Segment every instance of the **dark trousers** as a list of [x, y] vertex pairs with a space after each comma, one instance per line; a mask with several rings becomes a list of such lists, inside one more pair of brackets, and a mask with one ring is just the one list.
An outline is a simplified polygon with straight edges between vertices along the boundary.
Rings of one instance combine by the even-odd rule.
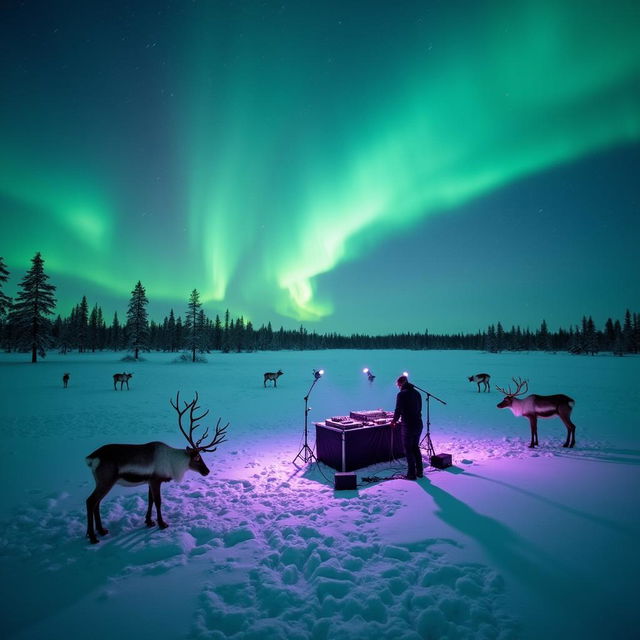
[[402, 436], [405, 453], [407, 461], [407, 477], [423, 476], [423, 465], [421, 449], [419, 445], [420, 437], [423, 427], [422, 421], [415, 423], [401, 423], [402, 427]]

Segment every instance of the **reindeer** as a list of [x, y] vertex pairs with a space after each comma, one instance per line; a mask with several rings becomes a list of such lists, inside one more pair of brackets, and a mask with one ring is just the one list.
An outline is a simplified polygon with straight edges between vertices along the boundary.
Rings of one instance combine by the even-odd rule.
[[[161, 442], [151, 442], [144, 444], [107, 444], [97, 449], [86, 458], [87, 465], [91, 468], [97, 486], [86, 501], [87, 515], [87, 536], [93, 545], [99, 542], [95, 530], [102, 536], [107, 535], [109, 531], [103, 527], [99, 509], [101, 501], [115, 484], [130, 486], [148, 483], [148, 507], [145, 519], [146, 527], [153, 527], [155, 523], [151, 516], [153, 506], [155, 503], [158, 526], [162, 530], [168, 527], [161, 514], [161, 484], [172, 480], [181, 481], [187, 470], [193, 470], [205, 476], [210, 473], [201, 456], [201, 452], [214, 452], [219, 444], [225, 441], [227, 425], [221, 427], [218, 418], [213, 439], [205, 445], [200, 444], [209, 434], [208, 427], [200, 439], [194, 442], [193, 432], [199, 426], [198, 422], [208, 414], [208, 410], [197, 416], [193, 414], [199, 409], [197, 391], [193, 401], [188, 403], [184, 400], [184, 407], [181, 411], [178, 391], [175, 404], [170, 400], [171, 404], [178, 414], [178, 426], [190, 445], [184, 449], [173, 448]], [[190, 427], [187, 435], [182, 425], [182, 417], [189, 410]]]
[[486, 373], [480, 373], [468, 377], [469, 382], [476, 382], [478, 387], [478, 392], [480, 392], [480, 384], [484, 384], [483, 390], [489, 393], [490, 389], [490, 385], [489, 383], [490, 379], [490, 375]]
[[113, 373], [114, 390], [117, 390], [116, 387], [117, 382], [120, 382], [120, 389], [123, 390], [123, 386], [126, 382], [128, 391], [129, 389], [129, 380], [133, 375], [133, 373], [118, 373], [114, 374]]
[[506, 396], [496, 407], [500, 408], [509, 408], [515, 416], [525, 416], [529, 419], [531, 431], [531, 441], [529, 447], [532, 448], [538, 445], [537, 419], [550, 417], [558, 415], [567, 428], [567, 437], [563, 447], [575, 447], [575, 432], [576, 426], [571, 422], [570, 417], [575, 401], [571, 398], [563, 394], [545, 396], [532, 394], [522, 399], [517, 398], [528, 391], [528, 382], [517, 378], [512, 378], [517, 387], [513, 393], [510, 388], [506, 391], [496, 385], [497, 389]]
[[264, 386], [266, 389], [266, 382], [269, 380], [273, 381], [274, 385], [272, 386], [277, 387], [277, 380], [279, 376], [283, 375], [284, 372], [280, 370], [276, 371], [278, 372], [265, 372], [264, 375]]
[[70, 378], [70, 374], [68, 373], [64, 373], [62, 379], [63, 383], [63, 387], [66, 388], [68, 387], [68, 383]]

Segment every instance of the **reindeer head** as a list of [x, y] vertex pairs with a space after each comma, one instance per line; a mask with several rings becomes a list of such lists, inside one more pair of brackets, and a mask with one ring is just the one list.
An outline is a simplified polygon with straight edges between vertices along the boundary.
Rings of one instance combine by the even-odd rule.
[[524, 394], [528, 391], [528, 381], [520, 378], [512, 378], [517, 387], [515, 391], [511, 392], [510, 385], [507, 391], [496, 385], [496, 389], [497, 389], [506, 396], [501, 402], [497, 404], [497, 408], [508, 408], [512, 406], [514, 398]]
[[[190, 403], [183, 401], [184, 405], [184, 409], [180, 410], [179, 405], [179, 393], [178, 391], [175, 404], [170, 400], [171, 405], [178, 412], [178, 423], [180, 430], [188, 442], [190, 446], [186, 447], [186, 451], [189, 456], [189, 468], [205, 476], [209, 474], [209, 470], [201, 456], [201, 452], [213, 452], [217, 449], [217, 445], [225, 441], [228, 424], [220, 428], [220, 417], [216, 425], [214, 437], [209, 443], [202, 445], [202, 441], [208, 436], [209, 432], [207, 427], [202, 436], [196, 441], [194, 441], [194, 430], [199, 427], [199, 421], [209, 413], [209, 409], [200, 415], [194, 415], [196, 411], [200, 408], [197, 404], [198, 400], [198, 392]], [[188, 410], [190, 422], [188, 435], [184, 429], [181, 422], [182, 417]]]

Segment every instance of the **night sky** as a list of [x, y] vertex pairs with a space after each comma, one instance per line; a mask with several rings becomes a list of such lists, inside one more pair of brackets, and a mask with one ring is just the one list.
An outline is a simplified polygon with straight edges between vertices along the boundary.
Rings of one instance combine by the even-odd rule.
[[84, 296], [102, 306], [108, 320], [116, 310], [122, 320], [132, 288], [141, 279], [149, 298], [151, 316], [160, 321], [172, 308], [183, 316], [191, 289], [198, 289], [209, 316], [229, 310], [254, 322], [339, 332], [476, 331], [498, 321], [537, 329], [544, 317], [553, 331], [591, 314], [598, 325], [640, 308], [640, 274], [637, 257], [640, 234], [640, 2], [632, 1], [379, 1], [265, 2], [133, 0], [129, 2], [3, 0], [0, 6], [0, 252], [12, 275], [4, 291], [11, 295], [36, 251], [41, 251], [63, 314]]

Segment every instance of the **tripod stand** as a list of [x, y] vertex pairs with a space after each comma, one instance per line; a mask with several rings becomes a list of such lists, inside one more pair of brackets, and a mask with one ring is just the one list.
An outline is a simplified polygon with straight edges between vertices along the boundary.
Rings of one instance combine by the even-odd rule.
[[310, 410], [308, 406], [308, 399], [314, 386], [320, 378], [322, 374], [314, 370], [314, 380], [308, 392], [304, 398], [305, 405], [304, 422], [304, 444], [292, 462], [294, 465], [299, 458], [301, 458], [303, 463], [307, 463], [317, 459], [312, 449], [308, 444], [308, 414]]
[[436, 455], [430, 435], [430, 398], [433, 398], [444, 405], [448, 404], [447, 403], [429, 392], [415, 385], [412, 385], [418, 390], [424, 393], [426, 397], [426, 434], [420, 442], [420, 447], [426, 450], [429, 461], [431, 461], [431, 457]]

